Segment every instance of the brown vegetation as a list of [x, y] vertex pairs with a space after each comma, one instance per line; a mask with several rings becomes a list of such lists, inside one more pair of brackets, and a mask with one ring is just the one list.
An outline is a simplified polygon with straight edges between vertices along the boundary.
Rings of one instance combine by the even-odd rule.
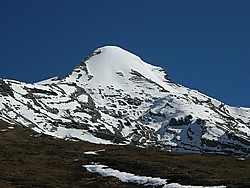
[[[240, 160], [235, 157], [215, 155], [186, 154], [169, 152], [151, 148], [145, 149], [129, 146], [97, 145], [81, 141], [75, 142], [58, 139], [48, 136], [42, 135], [36, 138], [37, 133], [35, 133], [30, 130], [24, 129], [19, 126], [15, 126], [14, 130], [8, 130], [6, 123], [0, 122], [0, 130], [5, 129], [7, 130], [0, 132], [0, 187], [98, 187], [122, 187], [143, 187], [138, 185], [122, 183], [118, 179], [103, 177], [97, 174], [89, 173], [82, 165], [89, 164], [92, 162], [99, 162], [112, 168], [140, 175], [159, 177], [167, 179], [171, 182], [179, 183], [187, 185], [226, 185], [229, 187], [250, 187], [250, 159]], [[95, 151], [95, 150], [105, 149], [105, 152], [100, 152], [97, 156], [84, 155], [84, 151]]]

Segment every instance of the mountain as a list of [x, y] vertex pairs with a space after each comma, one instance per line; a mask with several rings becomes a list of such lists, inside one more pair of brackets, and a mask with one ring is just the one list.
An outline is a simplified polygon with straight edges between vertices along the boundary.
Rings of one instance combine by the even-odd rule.
[[231, 155], [250, 155], [250, 108], [232, 107], [197, 91], [185, 87], [172, 81], [166, 71], [159, 67], [148, 64], [135, 55], [118, 47], [112, 46], [106, 46], [97, 49], [86, 58], [67, 76], [63, 78], [56, 77], [32, 84], [8, 79], [0, 79], [0, 119], [11, 124], [17, 124], [40, 133], [71, 140], [79, 139], [94, 143], [132, 145], [147, 147], [157, 147], [171, 151], [224, 154]]

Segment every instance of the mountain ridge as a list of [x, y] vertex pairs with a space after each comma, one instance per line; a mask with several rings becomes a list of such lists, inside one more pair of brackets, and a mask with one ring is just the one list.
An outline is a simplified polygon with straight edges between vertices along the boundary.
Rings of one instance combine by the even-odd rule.
[[199, 92], [185, 87], [172, 81], [165, 70], [159, 67], [151, 65], [143, 61], [137, 56], [118, 47], [106, 46], [97, 49], [80, 63], [69, 75], [63, 78], [54, 77], [54, 78], [32, 84], [4, 79], [0, 79], [0, 117], [6, 121], [20, 124], [37, 132], [47, 134], [66, 139], [79, 139], [96, 143], [113, 144], [131, 144], [146, 147], [158, 147], [168, 150], [185, 152], [212, 153], [235, 155], [250, 155], [250, 108], [231, 107]]

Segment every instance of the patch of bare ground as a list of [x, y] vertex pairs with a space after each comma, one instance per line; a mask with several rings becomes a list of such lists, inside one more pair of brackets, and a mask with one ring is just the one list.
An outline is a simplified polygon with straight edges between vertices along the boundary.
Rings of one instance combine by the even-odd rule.
[[[38, 137], [33, 136], [38, 134], [19, 126], [15, 126], [14, 130], [8, 129], [8, 124], [0, 121], [0, 130], [5, 130], [0, 132], [0, 187], [76, 187], [111, 188], [115, 187], [124, 188], [131, 188], [142, 187], [142, 185], [123, 183], [116, 178], [108, 177], [103, 177], [98, 174], [88, 172], [83, 166], [92, 162], [97, 162], [121, 171], [133, 173], [137, 175], [142, 175], [167, 179], [169, 183], [173, 182], [185, 185], [201, 185], [205, 186], [216, 185], [225, 185], [229, 187], [250, 187], [250, 159], [239, 160], [235, 157], [216, 155], [189, 154], [169, 152], [153, 148], [146, 149], [130, 146], [99, 145], [81, 141], [73, 142], [42, 135]], [[105, 149], [105, 152], [99, 152], [98, 155], [84, 155], [84, 151], [95, 151]]]

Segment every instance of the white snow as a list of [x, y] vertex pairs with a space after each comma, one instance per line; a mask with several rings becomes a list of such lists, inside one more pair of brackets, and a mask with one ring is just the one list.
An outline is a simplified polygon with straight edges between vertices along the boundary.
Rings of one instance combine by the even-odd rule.
[[[11, 125], [15, 124], [12, 119], [11, 119], [7, 116], [3, 117], [3, 115], [1, 115], [0, 118], [0, 120], [2, 120], [10, 124]], [[0, 107], [0, 109], [1, 109], [1, 108]]]
[[81, 102], [88, 102], [88, 96], [86, 95], [81, 95], [77, 97]]
[[93, 151], [88, 151], [83, 153], [85, 154], [83, 155], [98, 155], [97, 152]]
[[97, 153], [104, 152], [105, 152], [105, 149], [101, 149], [103, 150], [92, 151], [88, 151], [84, 152], [84, 155], [100, 155]]
[[112, 176], [118, 178], [120, 181], [130, 183], [134, 183], [146, 185], [162, 185], [166, 183], [166, 180], [158, 178], [155, 178], [143, 176], [138, 176], [131, 173], [121, 172], [117, 170], [115, 170], [104, 165], [96, 164], [93, 164], [89, 165], [84, 165], [85, 168], [90, 172], [94, 173], [98, 173], [105, 177]]
[[[160, 73], [159, 69], [162, 69], [159, 67], [153, 66], [143, 61], [137, 56], [119, 47], [113, 46], [106, 46], [98, 49], [94, 52], [101, 52], [101, 53], [91, 57], [86, 63], [87, 65], [89, 74], [93, 76], [90, 80], [86, 86], [95, 86], [96, 89], [99, 86], [107, 86], [111, 85], [117, 89], [129, 89], [131, 85], [126, 85], [126, 81], [127, 82], [131, 76], [131, 72], [134, 71], [138, 72], [145, 77], [152, 81], [157, 83], [163, 87], [171, 89], [164, 81], [164, 77]], [[72, 74], [73, 77], [68, 77], [66, 81], [74, 81], [77, 74]], [[82, 78], [82, 82], [80, 78], [80, 83], [86, 82], [86, 78]]]
[[91, 164], [89, 165], [83, 165], [89, 172], [94, 173], [98, 173], [103, 176], [106, 177], [115, 177], [119, 179], [121, 181], [127, 183], [131, 183], [140, 184], [146, 186], [157, 186], [164, 185], [164, 188], [225, 188], [225, 186], [214, 186], [210, 187], [196, 186], [184, 186], [177, 183], [173, 183], [169, 184], [167, 183], [167, 179], [163, 179], [155, 177], [140, 176], [130, 173], [125, 172], [121, 172], [118, 170], [113, 169], [108, 167], [104, 165], [98, 164]]

